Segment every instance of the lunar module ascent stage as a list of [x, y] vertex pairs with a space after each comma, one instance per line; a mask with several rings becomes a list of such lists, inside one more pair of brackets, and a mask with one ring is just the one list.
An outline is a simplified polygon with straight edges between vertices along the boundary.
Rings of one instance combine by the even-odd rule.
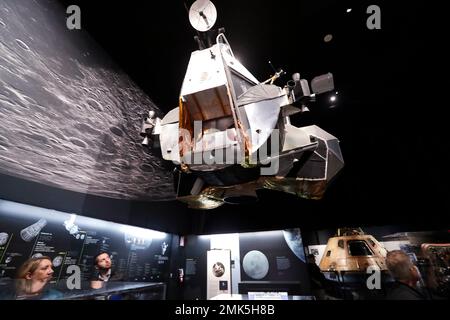
[[[160, 149], [163, 159], [173, 162], [176, 166], [174, 178], [178, 200], [188, 203], [189, 207], [200, 209], [213, 209], [225, 203], [243, 203], [257, 199], [256, 190], [264, 188], [286, 192], [310, 199], [321, 199], [330, 180], [343, 168], [343, 159], [337, 138], [316, 126], [296, 127], [289, 122], [291, 115], [308, 111], [308, 106], [318, 94], [334, 90], [333, 75], [329, 73], [315, 78], [311, 81], [311, 91], [307, 80], [301, 78], [297, 72], [283, 88], [273, 84], [284, 73], [281, 69], [265, 82], [260, 82], [236, 59], [224, 33], [211, 30], [216, 18], [216, 10], [211, 1], [198, 0], [192, 4], [189, 14], [190, 22], [198, 32], [196, 39], [199, 45], [199, 50], [192, 52], [180, 93], [179, 106], [168, 113], [163, 119], [155, 118], [153, 114], [144, 120], [141, 134], [145, 137], [144, 143]], [[209, 47], [202, 39], [207, 39]]]

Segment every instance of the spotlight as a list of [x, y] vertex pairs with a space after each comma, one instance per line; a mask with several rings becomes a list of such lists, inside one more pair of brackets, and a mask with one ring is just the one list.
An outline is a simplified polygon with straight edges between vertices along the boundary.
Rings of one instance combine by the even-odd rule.
[[336, 95], [335, 97], [334, 95], [330, 97], [330, 101], [333, 102], [337, 101], [336, 100]]
[[353, 10], [350, 8], [349, 8], [345, 11], [348, 13], [349, 13]]

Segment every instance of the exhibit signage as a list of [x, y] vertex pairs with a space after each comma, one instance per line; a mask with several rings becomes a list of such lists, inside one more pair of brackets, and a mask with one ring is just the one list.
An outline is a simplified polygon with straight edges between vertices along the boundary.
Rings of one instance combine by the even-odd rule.
[[231, 293], [231, 250], [209, 250], [207, 253], [207, 299], [210, 299], [215, 296], [226, 293]]

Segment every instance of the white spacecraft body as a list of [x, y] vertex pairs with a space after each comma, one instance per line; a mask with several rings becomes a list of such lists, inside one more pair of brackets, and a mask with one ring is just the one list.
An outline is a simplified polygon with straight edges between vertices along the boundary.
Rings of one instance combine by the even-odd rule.
[[161, 120], [155, 121], [152, 140], [158, 141], [163, 158], [176, 164], [179, 168], [176, 178], [177, 197], [194, 208], [208, 209], [217, 207], [225, 202], [236, 203], [256, 198], [256, 190], [262, 188], [278, 190], [296, 194], [303, 197], [317, 199], [321, 198], [327, 184], [343, 166], [343, 159], [337, 138], [316, 126], [296, 127], [290, 123], [290, 116], [308, 110], [306, 105], [318, 94], [335, 89], [331, 73], [315, 78], [311, 83], [314, 94], [310, 93], [308, 82], [296, 73], [284, 88], [272, 84], [281, 72], [261, 84], [235, 57], [224, 35], [219, 34], [214, 45], [206, 49], [194, 51], [191, 56], [180, 93], [179, 107], [172, 110]]

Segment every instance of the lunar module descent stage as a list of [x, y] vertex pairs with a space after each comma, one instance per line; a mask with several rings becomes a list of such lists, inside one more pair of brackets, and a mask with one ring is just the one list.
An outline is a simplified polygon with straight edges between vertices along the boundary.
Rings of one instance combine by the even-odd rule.
[[[283, 88], [273, 84], [284, 72], [280, 69], [268, 80], [260, 82], [236, 59], [226, 38], [221, 29], [214, 34], [211, 29], [215, 22], [217, 14], [214, 5], [209, 0], [198, 0], [190, 7], [189, 16], [191, 24], [198, 32], [197, 41], [200, 50], [192, 52], [181, 90], [178, 107], [170, 111], [163, 119], [155, 118], [153, 113], [144, 121], [141, 133], [145, 138], [143, 143], [160, 149], [163, 158], [176, 164], [174, 179], [178, 200], [188, 203], [189, 207], [199, 209], [214, 209], [225, 203], [237, 204], [257, 200], [256, 190], [264, 188], [286, 192], [310, 199], [320, 199], [324, 194], [327, 185], [342, 168], [344, 163], [337, 138], [316, 126], [296, 127], [290, 123], [290, 115], [308, 111], [308, 103], [315, 101], [315, 95], [334, 90], [333, 77], [331, 73], [316, 77], [311, 82], [312, 94], [307, 80], [301, 78], [297, 72]], [[201, 38], [207, 38], [209, 47]]]

